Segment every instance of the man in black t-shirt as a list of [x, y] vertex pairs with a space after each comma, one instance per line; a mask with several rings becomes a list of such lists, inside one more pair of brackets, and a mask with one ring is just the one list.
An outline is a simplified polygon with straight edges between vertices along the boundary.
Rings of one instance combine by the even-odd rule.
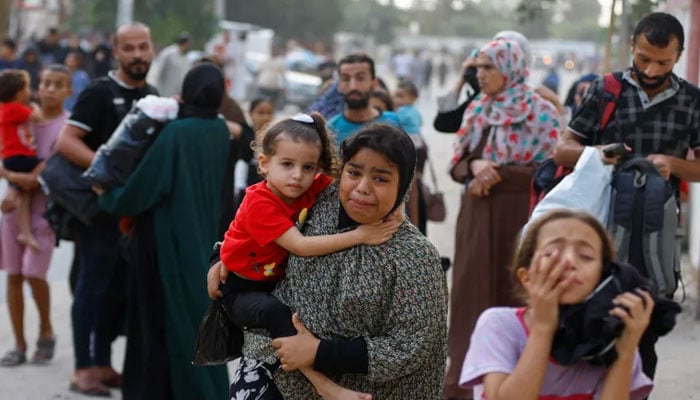
[[[107, 386], [119, 386], [122, 377], [111, 367], [111, 341], [114, 336], [116, 320], [123, 318], [125, 312], [124, 301], [126, 297], [126, 268], [122, 255], [121, 235], [119, 231], [118, 217], [102, 213], [97, 216], [91, 225], [81, 227], [77, 233], [76, 256], [78, 267], [72, 310], [73, 340], [75, 359], [75, 372], [70, 385], [71, 390], [92, 395], [110, 394]], [[144, 82], [154, 54], [149, 28], [138, 22], [119, 27], [115, 37], [113, 54], [118, 64], [117, 70], [109, 72], [108, 76], [96, 80], [80, 94], [71, 116], [57, 140], [57, 149], [69, 161], [84, 168], [90, 165], [99, 146], [107, 141], [133, 102], [156, 90]]]

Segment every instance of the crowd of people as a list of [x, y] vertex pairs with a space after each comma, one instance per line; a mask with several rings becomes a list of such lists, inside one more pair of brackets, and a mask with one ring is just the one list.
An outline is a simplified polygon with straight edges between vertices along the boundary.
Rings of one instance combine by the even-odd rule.
[[[427, 235], [429, 190], [422, 181], [429, 152], [423, 117], [415, 103], [430, 84], [431, 59], [400, 51], [391, 62], [398, 82], [392, 91], [377, 75], [374, 58], [357, 52], [340, 58], [322, 94], [304, 113], [277, 119], [285, 63], [276, 51], [262, 70], [261, 85], [244, 112], [226, 86], [233, 77], [219, 53], [191, 61], [187, 56], [192, 40], [185, 32], [157, 56], [158, 70], [149, 72], [156, 57], [149, 27], [138, 22], [119, 26], [111, 43], [86, 51], [75, 36], [62, 45], [55, 30], [17, 58], [15, 42], [5, 39], [0, 50], [0, 136], [2, 140], [2, 175], [10, 185], [2, 204], [0, 266], [8, 272], [7, 302], [15, 343], [0, 359], [4, 368], [26, 364], [29, 347], [24, 331], [24, 283], [28, 282], [40, 316], [40, 332], [31, 360], [35, 364], [51, 363], [57, 343], [50, 316], [47, 271], [57, 239], [74, 241], [72, 326], [75, 373], [67, 378], [69, 390], [89, 396], [109, 397], [117, 387], [124, 399], [483, 399], [644, 399], [651, 393], [657, 360], [654, 345], [662, 331], [658, 321], [675, 317], [671, 300], [653, 288], [643, 253], [618, 254], [603, 222], [580, 210], [559, 209], [531, 222], [520, 237], [531, 211], [531, 182], [537, 168], [549, 160], [573, 168], [586, 146], [599, 148], [601, 161], [615, 166], [621, 159], [604, 151], [605, 145], [622, 143], [631, 155], [649, 160], [677, 193], [681, 181], [700, 181], [700, 161], [685, 159], [690, 150], [700, 157], [700, 90], [671, 72], [685, 47], [682, 25], [670, 14], [652, 13], [639, 22], [632, 37], [632, 67], [616, 76], [621, 87], [611, 122], [600, 124], [606, 79], [592, 73], [577, 79], [563, 105], [552, 88], [528, 83], [531, 55], [528, 39], [518, 32], [503, 31], [465, 60], [454, 87], [439, 99], [434, 129], [455, 135], [449, 174], [462, 185], [450, 293], [443, 260]], [[84, 195], [100, 207], [87, 223], [71, 218], [58, 230], [54, 218], [58, 200], [40, 190], [39, 178], [51, 159], [59, 156], [78, 169], [87, 169], [136, 101], [152, 95], [179, 98], [177, 117], [163, 125], [122, 186], [88, 188]], [[194, 366], [192, 361], [200, 323], [211, 301], [221, 302], [228, 321], [242, 339], [236, 350], [241, 356], [230, 382], [224, 365]], [[571, 321], [583, 315], [617, 326], [608, 346], [596, 353], [576, 353], [590, 336], [568, 344]], [[111, 354], [112, 341], [126, 335], [125, 365], [114, 367]], [[606, 284], [616, 280], [618, 291], [610, 293]]]

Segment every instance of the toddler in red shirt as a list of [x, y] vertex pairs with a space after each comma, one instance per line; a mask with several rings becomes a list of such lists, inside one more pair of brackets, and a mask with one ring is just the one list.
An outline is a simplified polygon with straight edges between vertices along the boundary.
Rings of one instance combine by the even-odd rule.
[[[306, 219], [307, 211], [313, 204], [317, 196], [331, 183], [336, 165], [333, 143], [326, 129], [326, 123], [320, 114], [301, 114], [279, 122], [268, 129], [261, 140], [256, 141], [260, 172], [265, 180], [249, 187], [234, 220], [226, 233], [220, 252], [221, 259], [228, 272], [221, 289], [226, 306], [235, 323], [241, 327], [268, 329], [273, 338], [294, 336], [297, 332], [292, 323], [292, 314], [289, 308], [270, 293], [284, 276], [286, 263], [289, 252], [303, 257], [323, 255], [358, 245], [379, 245], [390, 239], [401, 223], [402, 215], [397, 215], [379, 225], [362, 225], [350, 231], [332, 235], [304, 237], [300, 231]], [[325, 376], [309, 368], [300, 370], [316, 388], [319, 393], [327, 394], [328, 398], [371, 399], [370, 395], [352, 391], [336, 384]]]
[[[34, 138], [27, 125], [28, 122], [40, 122], [42, 118], [40, 109], [35, 105], [29, 105], [30, 91], [30, 77], [26, 71], [11, 69], [0, 72], [0, 137], [2, 141], [2, 149], [1, 153], [3, 168], [16, 172], [31, 172], [43, 161], [37, 157]], [[30, 218], [32, 197], [32, 193], [10, 186], [2, 209], [6, 211], [15, 203], [15, 198], [19, 195], [18, 223], [20, 230], [17, 240], [36, 251], [39, 251], [39, 245], [31, 230]]]

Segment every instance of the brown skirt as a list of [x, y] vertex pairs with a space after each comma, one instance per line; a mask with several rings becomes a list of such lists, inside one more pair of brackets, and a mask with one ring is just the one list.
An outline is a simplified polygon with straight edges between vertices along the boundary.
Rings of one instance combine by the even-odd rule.
[[448, 343], [449, 364], [443, 392], [444, 398], [472, 399], [472, 390], [459, 389], [459, 380], [463, 362], [468, 348], [472, 331], [480, 314], [489, 307], [502, 306], [516, 306], [521, 304], [514, 294], [514, 280], [511, 273], [511, 266], [516, 238], [520, 230], [528, 219], [530, 188], [533, 167], [517, 166], [504, 166], [500, 170], [502, 181], [491, 189], [490, 195], [484, 198], [475, 198], [466, 193], [462, 197], [461, 207], [457, 222], [450, 305], [450, 317]]

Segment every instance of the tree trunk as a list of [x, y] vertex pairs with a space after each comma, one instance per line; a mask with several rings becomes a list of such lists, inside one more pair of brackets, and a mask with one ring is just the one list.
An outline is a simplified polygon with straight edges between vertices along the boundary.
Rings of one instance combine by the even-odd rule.
[[628, 0], [620, 0], [622, 12], [621, 11], [620, 19], [618, 64], [618, 70], [624, 70], [630, 66], [629, 58], [630, 60], [631, 33], [631, 5]]
[[9, 27], [11, 11], [12, 4], [13, 0], [0, 0], [0, 38], [6, 37], [9, 33]]
[[604, 63], [604, 68], [603, 73], [607, 73], [612, 71], [611, 63], [612, 53], [612, 37], [614, 33], [615, 29], [615, 14], [616, 0], [612, 0], [610, 19], [608, 30], [607, 42], [606, 43]]

